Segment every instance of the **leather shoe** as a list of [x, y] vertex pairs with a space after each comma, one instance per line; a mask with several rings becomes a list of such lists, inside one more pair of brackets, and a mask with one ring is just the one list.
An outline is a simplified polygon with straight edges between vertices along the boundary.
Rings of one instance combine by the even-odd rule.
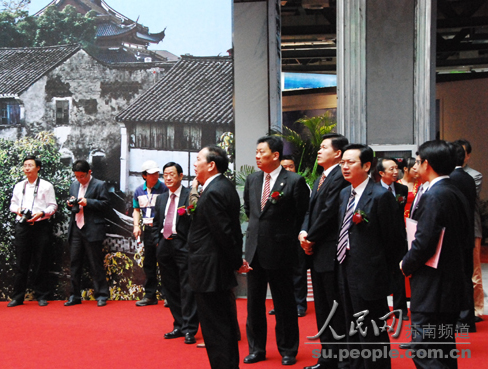
[[98, 300], [97, 305], [97, 307], [102, 307], [107, 305], [107, 300], [101, 299], [102, 300]]
[[304, 317], [306, 314], [306, 310], [302, 309], [298, 309], [297, 311], [298, 313], [298, 317]]
[[319, 363], [316, 364], [312, 366], [309, 366], [303, 368], [305, 369], [328, 369], [325, 366]]
[[414, 347], [414, 345], [410, 343], [405, 343], [407, 344], [400, 344], [399, 347], [401, 349], [413, 349]]
[[8, 303], [7, 307], [14, 307], [19, 305], [23, 305], [23, 301], [17, 300], [13, 300]]
[[260, 361], [264, 361], [266, 358], [264, 353], [252, 353], [245, 357], [243, 362], [246, 364], [250, 364], [259, 362]]
[[39, 301], [38, 299], [38, 305], [42, 307], [46, 306], [48, 305], [48, 301], [44, 299], [40, 299]]
[[283, 356], [282, 359], [282, 365], [292, 365], [296, 364], [296, 358], [292, 356]]
[[478, 323], [484, 320], [483, 319], [483, 318], [479, 316], [475, 316], [474, 321], [476, 322], [474, 323]]
[[183, 332], [182, 331], [178, 329], [174, 329], [174, 330], [168, 333], [164, 334], [164, 338], [167, 339], [172, 339], [176, 338], [183, 337], [185, 336]]
[[81, 304], [81, 298], [77, 298], [73, 296], [70, 296], [67, 302], [63, 304], [65, 305], [63, 306], [71, 306], [79, 304]]
[[156, 305], [158, 304], [158, 300], [156, 299], [152, 299], [144, 297], [142, 300], [136, 302], [135, 306], [143, 306]]
[[192, 344], [196, 343], [196, 339], [195, 339], [194, 335], [193, 335], [190, 333], [186, 333], [185, 335], [185, 339], [184, 343], [187, 344]]
[[271, 315], [275, 315], [275, 309], [273, 309], [269, 311], [268, 314]]

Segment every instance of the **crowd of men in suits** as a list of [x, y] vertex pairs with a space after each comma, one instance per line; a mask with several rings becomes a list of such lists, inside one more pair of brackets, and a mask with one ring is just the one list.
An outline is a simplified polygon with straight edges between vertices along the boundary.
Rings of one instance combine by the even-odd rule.
[[[465, 149], [460, 142], [430, 141], [419, 146], [416, 165], [422, 184], [409, 215], [416, 223], [415, 236], [408, 251], [403, 214], [408, 188], [398, 183], [398, 162], [389, 158], [378, 159], [376, 168], [381, 179], [377, 184], [371, 176], [375, 153], [368, 145], [352, 144], [341, 134], [326, 134], [316, 158], [323, 171], [310, 190], [303, 177], [282, 167], [283, 141], [275, 136], [264, 136], [257, 140], [256, 163], [260, 170], [247, 176], [243, 194], [244, 210], [248, 218], [244, 259], [242, 255], [243, 238], [240, 223], [240, 200], [233, 183], [223, 175], [228, 169], [227, 153], [218, 146], [207, 146], [200, 151], [194, 164], [195, 178], [191, 190], [182, 185], [183, 171], [179, 163], [169, 162], [163, 168], [164, 185], [159, 179], [161, 170], [153, 160], [143, 163], [142, 174], [145, 181], [134, 193], [134, 237], [143, 237], [145, 250], [145, 296], [136, 306], [157, 305], [157, 263], [162, 277], [162, 287], [174, 320], [173, 330], [163, 336], [167, 339], [183, 337], [186, 344], [193, 344], [200, 323], [211, 368], [239, 368], [238, 340], [240, 336], [235, 303], [236, 272], [247, 274], [247, 314], [246, 331], [250, 351], [242, 362], [251, 364], [266, 360], [267, 323], [265, 301], [269, 285], [274, 304], [276, 343], [284, 365], [295, 365], [299, 342], [299, 330], [294, 278], [299, 253], [305, 254], [311, 271], [317, 323], [322, 349], [333, 354], [320, 356], [316, 364], [305, 369], [341, 368], [391, 368], [391, 358], [356, 357], [340, 363], [338, 351], [344, 349], [371, 350], [389, 348], [389, 335], [385, 329], [378, 329], [377, 322], [391, 318], [386, 296], [394, 293], [394, 311], [399, 319], [408, 319], [404, 276], [411, 277], [411, 328], [417, 330], [407, 348], [414, 351], [432, 344], [447, 353], [455, 346], [454, 335], [445, 335], [434, 340], [423, 331], [424, 327], [455, 326], [461, 322], [474, 329], [474, 304], [472, 283], [476, 188], [473, 178], [464, 171]], [[92, 177], [89, 163], [81, 160], [72, 165], [76, 179], [71, 186], [68, 205], [72, 210], [69, 229], [71, 264], [71, 292], [66, 307], [81, 303], [80, 279], [83, 257], [87, 255], [98, 306], [104, 306], [109, 296], [102, 260], [103, 216], [108, 206], [108, 193], [104, 183]], [[48, 199], [36, 202], [36, 196], [41, 193], [34, 160], [26, 159], [25, 173], [27, 178], [16, 187], [11, 209], [21, 219], [24, 200], [33, 202], [32, 215], [27, 224], [38, 224], [54, 213], [56, 204]], [[22, 305], [30, 259], [31, 246], [17, 241], [19, 259], [16, 275], [15, 297], [8, 306]], [[417, 368], [457, 367], [456, 359], [447, 355], [439, 358], [413, 358]], [[40, 306], [47, 306], [45, 285], [37, 283], [36, 291]], [[15, 236], [20, 240], [26, 226], [21, 225]], [[35, 280], [40, 282], [45, 271], [40, 267]], [[437, 265], [428, 264], [437, 251]], [[46, 265], [36, 253], [36, 263]], [[442, 237], [440, 252], [437, 247]]]

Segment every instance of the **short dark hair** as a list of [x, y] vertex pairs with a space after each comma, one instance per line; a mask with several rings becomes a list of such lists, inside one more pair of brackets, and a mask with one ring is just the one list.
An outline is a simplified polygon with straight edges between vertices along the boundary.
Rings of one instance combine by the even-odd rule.
[[87, 173], [90, 171], [90, 167], [89, 163], [85, 160], [78, 160], [76, 161], [75, 161], [72, 167], [72, 171], [75, 172], [82, 172]]
[[455, 166], [455, 162], [449, 146], [444, 140], [432, 140], [424, 143], [419, 147], [418, 156], [419, 154], [422, 164], [426, 159], [429, 164], [435, 172], [439, 175], [448, 175], [454, 170]]
[[218, 171], [223, 174], [227, 171], [229, 162], [228, 159], [226, 151], [220, 147], [215, 145], [210, 145], [212, 146], [208, 146], [204, 147], [208, 150], [207, 158], [206, 156], [207, 163], [214, 162]]
[[469, 141], [465, 139], [459, 139], [453, 142], [459, 144], [465, 148], [467, 154], [471, 154], [472, 148], [472, 147]]
[[378, 158], [377, 162], [377, 166], [376, 167], [378, 174], [380, 171], [382, 172], [386, 171], [385, 170], [383, 163], [385, 161], [393, 161], [397, 166], [398, 164], [398, 163], [396, 159], [388, 157], [384, 157], [386, 158]]
[[257, 140], [257, 144], [263, 143], [267, 143], [272, 153], [273, 152], [278, 152], [279, 154], [279, 158], [280, 162], [282, 160], [283, 152], [283, 143], [282, 139], [276, 136], [263, 136]]
[[454, 163], [455, 161], [455, 166], [463, 166], [466, 154], [464, 147], [459, 143], [456, 141], [454, 142], [450, 142], [448, 143], [451, 149], [451, 154], [453, 155]]
[[285, 160], [289, 160], [293, 161], [296, 166], [296, 162], [295, 159], [293, 155], [284, 155], [281, 157], [281, 161]]
[[165, 164], [163, 168], [163, 173], [165, 169], [171, 167], [175, 167], [177, 171], [178, 176], [179, 175], [183, 173], [183, 169], [182, 168], [178, 163], [173, 162], [169, 162]]
[[344, 136], [340, 134], [336, 133], [327, 133], [329, 134], [325, 134], [322, 136], [322, 140], [329, 139], [331, 140], [331, 144], [334, 150], [336, 151], [341, 150], [341, 152], [343, 151], [344, 147], [346, 147], [349, 143], [348, 139]]
[[29, 155], [25, 157], [23, 161], [23, 165], [26, 161], [30, 160], [34, 160], [35, 162], [36, 167], [42, 168], [42, 163], [40, 159], [36, 158], [36, 156], [34, 155]]
[[[374, 152], [369, 146], [362, 144], [350, 144], [345, 146], [342, 152], [342, 157], [346, 151], [349, 150], [360, 150], [360, 155], [361, 165], [362, 167], [365, 163], [370, 162], [372, 168], [374, 157]], [[368, 174], [371, 170], [371, 167], [368, 172]]]

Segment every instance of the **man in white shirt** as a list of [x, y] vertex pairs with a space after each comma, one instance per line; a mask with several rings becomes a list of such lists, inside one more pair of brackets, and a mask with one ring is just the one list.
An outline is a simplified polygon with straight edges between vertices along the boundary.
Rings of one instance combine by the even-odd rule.
[[26, 179], [15, 185], [10, 207], [10, 211], [17, 214], [15, 229], [16, 263], [12, 301], [6, 306], [11, 307], [23, 304], [31, 261], [33, 273], [32, 277], [34, 289], [39, 306], [46, 306], [50, 290], [48, 283], [48, 270], [46, 254], [51, 239], [52, 229], [49, 219], [57, 210], [57, 206], [54, 189], [51, 183], [40, 178], [38, 174], [41, 168], [41, 161], [34, 156], [27, 156], [23, 163], [23, 169]]

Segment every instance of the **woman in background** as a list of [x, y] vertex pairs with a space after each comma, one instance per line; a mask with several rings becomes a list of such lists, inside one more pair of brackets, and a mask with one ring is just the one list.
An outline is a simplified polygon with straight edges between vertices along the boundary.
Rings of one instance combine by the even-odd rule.
[[415, 163], [415, 158], [411, 157], [405, 159], [403, 163], [404, 164], [403, 169], [403, 175], [402, 179], [398, 180], [398, 182], [408, 187], [408, 195], [404, 213], [404, 218], [408, 218], [410, 215], [410, 210], [420, 184], [418, 180], [418, 174], [415, 168], [414, 169]]

